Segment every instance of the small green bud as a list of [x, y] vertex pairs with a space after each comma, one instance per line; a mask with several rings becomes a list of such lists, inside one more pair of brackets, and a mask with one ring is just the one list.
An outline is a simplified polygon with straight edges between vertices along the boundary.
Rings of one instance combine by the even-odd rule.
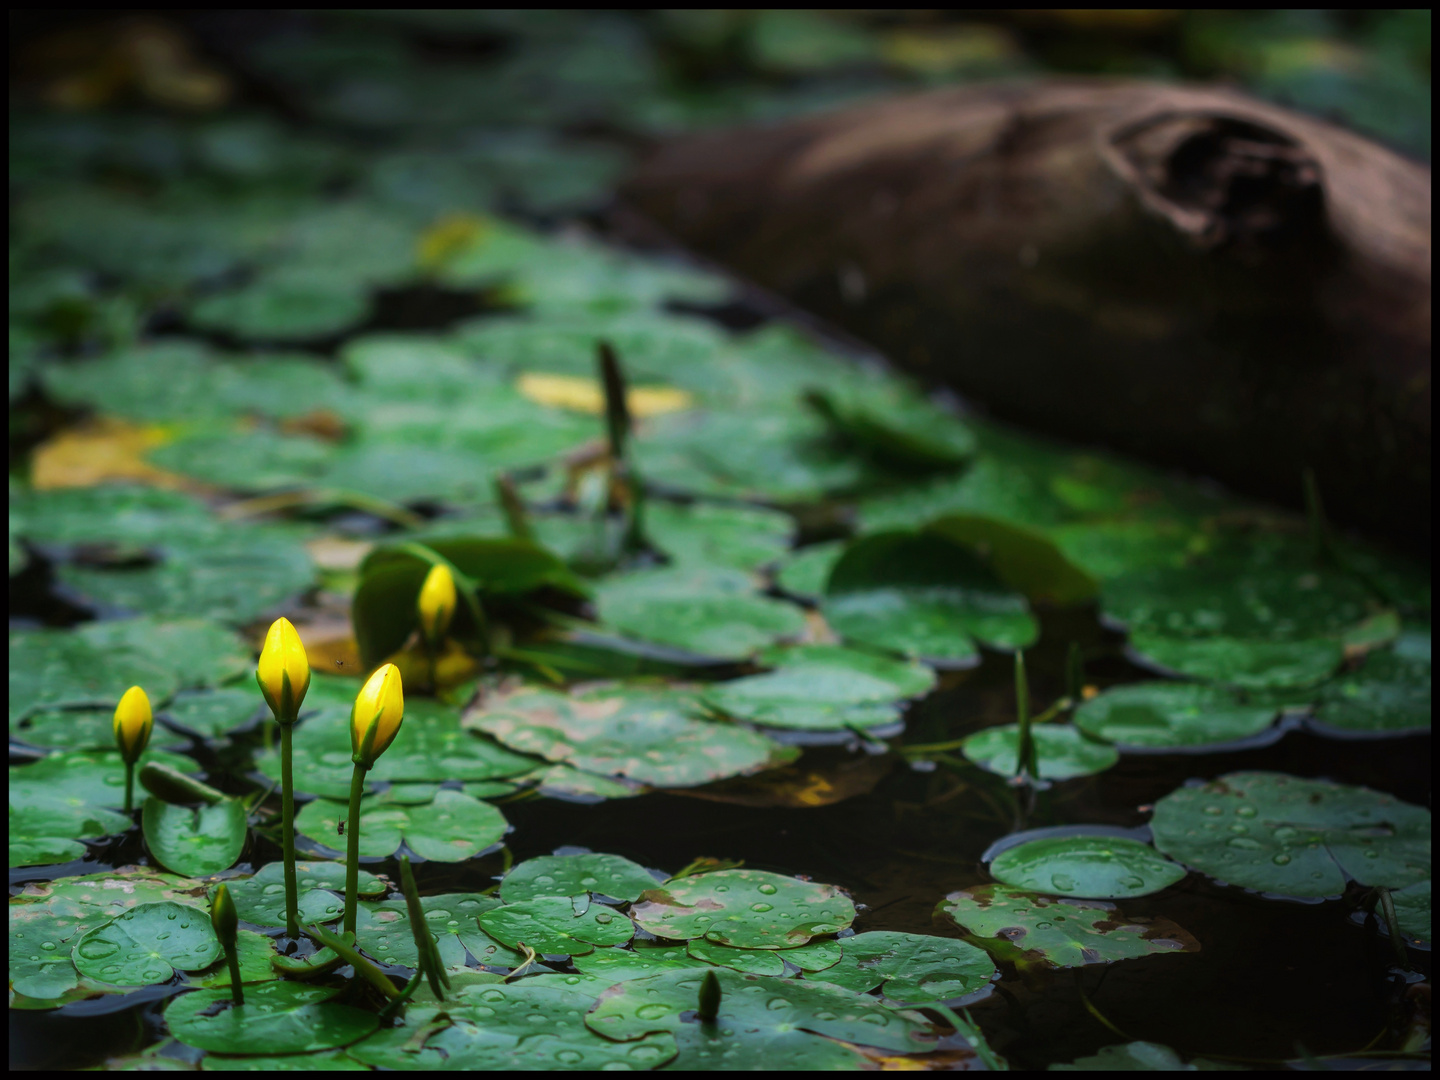
[[217, 888], [212, 898], [211, 907], [212, 926], [223, 947], [229, 952], [235, 948], [238, 930], [238, 915], [226, 884], [222, 883]]
[[713, 1022], [717, 1017], [721, 999], [721, 988], [715, 971], [708, 971], [701, 984], [698, 995], [697, 1019], [703, 1022]]

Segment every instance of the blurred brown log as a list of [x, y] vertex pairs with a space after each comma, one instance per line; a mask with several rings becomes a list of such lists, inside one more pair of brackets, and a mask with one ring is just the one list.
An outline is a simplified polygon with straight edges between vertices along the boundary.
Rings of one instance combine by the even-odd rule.
[[1429, 544], [1430, 492], [1430, 170], [1351, 132], [1234, 92], [1127, 81], [1058, 80], [973, 86], [903, 97], [776, 126], [697, 135], [666, 144], [645, 161], [622, 190], [623, 203], [679, 241], [866, 339], [923, 378], [948, 383], [1003, 418], [1217, 477], [1243, 491], [1297, 503], [1303, 468], [1314, 468], [1332, 516], [1413, 547]]

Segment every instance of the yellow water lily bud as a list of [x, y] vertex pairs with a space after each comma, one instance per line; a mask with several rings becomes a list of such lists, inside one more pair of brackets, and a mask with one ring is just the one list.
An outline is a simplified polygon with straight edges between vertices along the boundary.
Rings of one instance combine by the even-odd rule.
[[310, 679], [310, 668], [304, 648], [298, 633], [288, 619], [283, 617], [274, 621], [268, 631], [257, 666], [256, 678], [263, 695], [277, 721], [281, 723], [293, 723], [309, 687]]
[[234, 948], [237, 936], [238, 914], [226, 884], [221, 883], [212, 898], [211, 907], [212, 926], [222, 945], [228, 949]]
[[426, 640], [433, 643], [440, 641], [448, 629], [457, 605], [457, 592], [455, 582], [449, 567], [443, 564], [435, 564], [430, 568], [420, 591], [417, 604], [420, 624]]
[[122, 697], [115, 710], [113, 724], [115, 740], [124, 761], [128, 764], [135, 764], [147, 745], [153, 726], [153, 715], [148, 697], [142, 688], [137, 685], [128, 689]]
[[351, 716], [352, 760], [369, 768], [393, 741], [401, 725], [404, 706], [400, 670], [393, 664], [387, 663], [372, 673], [356, 699]]

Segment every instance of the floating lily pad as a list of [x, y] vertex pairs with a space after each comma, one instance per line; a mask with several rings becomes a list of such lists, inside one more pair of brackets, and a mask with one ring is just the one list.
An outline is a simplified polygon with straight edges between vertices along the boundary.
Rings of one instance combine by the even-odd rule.
[[1318, 638], [1290, 641], [1273, 641], [1217, 635], [1205, 637], [1183, 637], [1142, 630], [1132, 632], [1128, 651], [1135, 662], [1165, 674], [1218, 682], [1249, 690], [1313, 687], [1329, 678], [1344, 661], [1344, 648], [1340, 638]]
[[218, 874], [234, 865], [244, 848], [248, 833], [247, 815], [244, 804], [238, 799], [228, 798], [212, 806], [191, 807], [169, 804], [152, 796], [146, 798], [142, 812], [142, 827], [147, 848], [159, 864], [174, 872], [194, 877]]
[[656, 881], [644, 868], [620, 856], [599, 853], [541, 856], [526, 861], [513, 868], [501, 882], [500, 896], [507, 904], [544, 896], [572, 896], [585, 893], [598, 894], [622, 901], [635, 901], [644, 890], [656, 887]]
[[[533, 769], [537, 762], [462, 729], [459, 709], [419, 697], [407, 700], [400, 735], [367, 775], [367, 781], [415, 782], [480, 781], [518, 775]], [[295, 790], [338, 799], [348, 799], [353, 767], [349, 728], [350, 702], [340, 705], [327, 705], [310, 718], [303, 718], [294, 740], [293, 765]], [[257, 765], [266, 776], [278, 782], [280, 761], [278, 751], [257, 755]], [[353, 696], [360, 687], [352, 681], [345, 681], [345, 690]]]
[[[534, 985], [529, 982], [473, 988], [446, 1007], [457, 1022], [427, 1039], [424, 1052], [438, 1051], [446, 1069], [495, 1070], [653, 1069], [662, 1065], [675, 1056], [675, 1040], [668, 1032], [656, 1032], [634, 1042], [617, 1042], [598, 1036], [585, 1026], [585, 1014], [595, 1001], [590, 995], [552, 986]], [[365, 1043], [350, 1050], [356, 1057], [390, 1068], [403, 1067], [408, 1055], [392, 1053], [384, 1056], [367, 1054]]]
[[95, 927], [109, 921], [114, 913], [61, 896], [29, 903], [12, 900], [9, 905], [9, 977], [12, 991], [30, 998], [46, 1000], [59, 999], [78, 985], [78, 973], [71, 958], [73, 941]]
[[814, 645], [769, 649], [759, 657], [761, 663], [777, 667], [775, 671], [717, 684], [706, 691], [705, 698], [710, 705], [733, 716], [769, 726], [813, 730], [839, 730], [853, 726], [863, 727], [887, 724], [899, 718], [901, 700], [920, 696], [934, 686], [935, 674], [923, 665], [838, 646]]
[[673, 1033], [680, 1052], [667, 1068], [674, 1071], [847, 1071], [871, 1068], [870, 1060], [841, 1041], [796, 1029], [749, 1031], [698, 1024], [681, 1024]]
[[[114, 747], [113, 717], [114, 707], [101, 706], [96, 708], [73, 707], [35, 712], [11, 724], [10, 737], [33, 747], [61, 750], [102, 750]], [[169, 731], [161, 724], [152, 729], [150, 745], [159, 748], [172, 748], [185, 745], [189, 739]]]
[[581, 913], [569, 898], [549, 896], [536, 898], [491, 909], [479, 916], [479, 927], [503, 944], [517, 949], [522, 942], [538, 953], [576, 955], [590, 952], [597, 946], [614, 946], [629, 941], [635, 929], [629, 918], [606, 906], [592, 903]]
[[259, 1048], [272, 1054], [303, 1053], [348, 1045], [374, 1030], [378, 1022], [372, 1012], [330, 1001], [341, 989], [278, 980], [246, 988], [244, 1005], [233, 1005], [229, 988], [200, 990], [178, 997], [165, 1008], [164, 1018], [172, 1034], [183, 1043], [214, 1052], [240, 1055]]
[[1093, 599], [1100, 588], [1095, 578], [1071, 561], [1054, 542], [1041, 531], [1001, 519], [971, 514], [950, 514], [930, 522], [924, 531], [939, 535], [970, 548], [982, 556], [1006, 585], [1018, 590], [1030, 599], [1060, 605], [1077, 605]]
[[735, 971], [775, 977], [784, 976], [786, 964], [775, 950], [743, 949], [715, 943], [700, 937], [689, 941], [686, 946], [688, 954], [707, 963], [731, 969]]
[[682, 686], [659, 688], [646, 686], [601, 685], [567, 694], [540, 688], [522, 688], [489, 700], [483, 711], [465, 716], [464, 725], [486, 732], [513, 749], [560, 761], [603, 776], [621, 776], [658, 787], [688, 787], [730, 776], [748, 774], [792, 760], [797, 753], [747, 729], [695, 719], [698, 710], [693, 692]]
[[[228, 881], [228, 888], [240, 919], [264, 927], [286, 926], [284, 874], [284, 862], [277, 861], [266, 864], [250, 878]], [[302, 924], [331, 922], [343, 915], [343, 895], [345, 888], [345, 866], [341, 863], [300, 861], [296, 862], [299, 918]], [[363, 868], [358, 871], [358, 895], [363, 898], [383, 893], [386, 887], [383, 881]]]
[[269, 715], [258, 690], [246, 688], [223, 688], [207, 691], [180, 694], [162, 710], [166, 717], [185, 729], [207, 738], [217, 738], [237, 728], [246, 726], [262, 714]]
[[[1044, 723], [1031, 726], [1040, 779], [1059, 781], [1101, 772], [1113, 766], [1120, 758], [1113, 746], [1090, 740], [1077, 728], [1067, 725]], [[961, 751], [967, 759], [990, 772], [1006, 777], [1015, 776], [1018, 764], [1019, 727], [1016, 723], [987, 728], [968, 736], [962, 744]]]
[[857, 445], [889, 468], [923, 471], [955, 469], [975, 454], [975, 436], [962, 421], [925, 400], [905, 382], [892, 379], [849, 380], [841, 385], [808, 391], [806, 399], [840, 437]]
[[[9, 793], [12, 806], [23, 807], [33, 800], [58, 797], [100, 807], [123, 806], [126, 768], [118, 750], [101, 751], [74, 751], [52, 754], [30, 765], [11, 767]], [[156, 763], [191, 775], [201, 768], [193, 759], [164, 751], [146, 750], [137, 763], [136, 772], [145, 764]]]
[[1392, 898], [1401, 932], [1416, 942], [1430, 943], [1431, 939], [1432, 903], [1432, 883], [1426, 880], [1392, 893]]
[[1279, 710], [1274, 706], [1247, 703], [1239, 693], [1222, 686], [1183, 682], [1151, 681], [1114, 687], [1079, 705], [1073, 723], [1087, 735], [1120, 745], [1147, 748], [1189, 747], [1232, 742], [1258, 735], [1272, 724]]
[[[242, 985], [269, 981], [280, 977], [272, 965], [272, 960], [278, 957], [274, 941], [265, 935], [251, 930], [238, 930], [236, 947]], [[229, 967], [221, 955], [210, 972], [196, 976], [192, 980], [195, 985], [205, 988], [229, 987], [231, 983]]]
[[1157, 802], [1151, 826], [1157, 848], [1179, 862], [1231, 884], [1288, 896], [1317, 897], [1339, 895], [1350, 878], [1364, 885], [1401, 889], [1430, 877], [1430, 812], [1371, 789], [1265, 772], [1239, 772], [1196, 787], [1181, 787]]
[[[479, 915], [501, 906], [498, 900], [476, 894], [444, 894], [420, 898], [427, 928], [436, 942], [441, 961], [447, 968], [458, 969], [464, 965], [466, 949], [482, 964], [503, 967], [516, 967], [523, 961], [522, 954], [501, 944], [478, 926]], [[405, 900], [393, 899], [377, 903], [362, 903], [357, 918], [357, 934], [361, 948], [369, 955], [383, 962], [413, 968], [418, 967], [418, 957]]]
[[753, 507], [704, 504], [679, 505], [672, 503], [650, 502], [645, 510], [645, 528], [650, 539], [679, 566], [716, 567], [751, 570], [777, 559], [789, 549], [795, 529], [794, 518], [782, 512]]
[[804, 547], [782, 562], [775, 576], [777, 584], [786, 593], [810, 601], [817, 601], [823, 596], [829, 576], [835, 564], [843, 554], [846, 546], [844, 541], [832, 541]]
[[829, 625], [845, 639], [939, 663], [966, 664], [977, 658], [976, 642], [1002, 649], [1026, 648], [1038, 637], [1038, 627], [1023, 596], [1007, 587], [967, 548], [936, 534], [889, 532], [868, 536], [853, 542], [831, 571], [822, 608]]
[[741, 659], [781, 638], [797, 638], [806, 628], [801, 610], [790, 604], [756, 595], [749, 579], [739, 571], [679, 568], [635, 572], [603, 583], [596, 590], [597, 610], [602, 623], [634, 637], [710, 657]]
[[337, 1049], [305, 1054], [277, 1056], [260, 1055], [246, 1057], [209, 1054], [200, 1060], [199, 1068], [204, 1071], [369, 1071], [368, 1067], [351, 1057], [344, 1050]]
[[877, 931], [855, 935], [839, 942], [843, 955], [837, 964], [805, 975], [806, 980], [832, 984], [860, 994], [879, 987], [886, 998], [904, 1004], [919, 1004], [962, 997], [985, 987], [996, 972], [993, 961], [981, 948], [953, 939], [899, 932]]
[[145, 986], [167, 981], [176, 970], [201, 970], [221, 956], [222, 950], [206, 915], [189, 906], [164, 901], [139, 905], [122, 913], [105, 925], [90, 930], [74, 944], [73, 961], [81, 974], [109, 983], [127, 986]]
[[1430, 633], [1428, 627], [1424, 631], [1410, 630], [1404, 632], [1393, 648], [1369, 653], [1359, 671], [1346, 674], [1319, 689], [1314, 719], [1322, 725], [1349, 733], [1387, 733], [1430, 729], [1432, 718]]
[[[416, 806], [393, 802], [383, 796], [362, 799], [359, 849], [362, 856], [379, 857], [393, 854], [403, 841], [415, 854], [430, 861], [461, 862], [498, 842], [510, 828], [503, 815], [495, 806], [450, 789], [441, 789], [432, 802]], [[305, 806], [295, 818], [296, 831], [333, 850], [346, 850], [348, 841], [339, 831], [339, 823], [348, 820], [348, 804], [318, 798]]]
[[188, 318], [195, 328], [256, 341], [301, 341], [333, 335], [363, 321], [369, 309], [368, 289], [344, 276], [334, 276], [303, 270], [271, 272], [240, 288], [204, 297], [191, 306]]
[[1069, 835], [1039, 838], [1012, 846], [997, 855], [989, 866], [991, 874], [1002, 883], [1016, 888], [1076, 898], [1119, 899], [1149, 895], [1184, 879], [1185, 869], [1160, 855], [1151, 846], [1125, 837]]
[[650, 892], [631, 909], [631, 917], [644, 929], [659, 937], [674, 939], [704, 938], [717, 943], [741, 948], [782, 949], [802, 945], [818, 934], [833, 934], [849, 926], [856, 914], [853, 903], [836, 887], [757, 870], [723, 870], [678, 880]]
[[[933, 1045], [927, 1038], [928, 1026], [917, 1013], [892, 1009], [875, 1000], [834, 986], [712, 969], [722, 989], [716, 1023], [720, 1029], [742, 1030], [748, 1033], [804, 1030], [849, 1042], [897, 1051], [924, 1051]], [[696, 1009], [700, 986], [708, 972], [680, 970], [626, 982], [605, 991], [584, 1021], [592, 1030], [612, 1040], [629, 1041], [655, 1032], [680, 1030], [683, 1013]]]
[[950, 919], [997, 959], [1054, 968], [1076, 967], [1155, 954], [1198, 951], [1200, 946], [1193, 937], [1166, 918], [1143, 919], [1124, 916], [1113, 904], [1096, 900], [1059, 900], [1002, 885], [981, 885], [949, 894], [936, 910]]
[[87, 705], [113, 708], [130, 685], [143, 686], [154, 704], [164, 700], [180, 688], [215, 686], [243, 672], [253, 662], [248, 649], [234, 633], [210, 621], [186, 619], [169, 621], [142, 618], [88, 623], [71, 630], [17, 630], [10, 633], [9, 709], [12, 722], [38, 709]]
[[689, 955], [686, 946], [661, 946], [637, 942], [628, 948], [601, 948], [589, 953], [575, 956], [572, 962], [581, 973], [608, 980], [610, 985], [663, 972], [688, 968], [707, 968], [709, 963]]
[[565, 764], [556, 764], [536, 771], [521, 778], [534, 782], [538, 792], [543, 795], [569, 801], [591, 804], [614, 798], [629, 798], [650, 790], [637, 782], [619, 780], [578, 769]]

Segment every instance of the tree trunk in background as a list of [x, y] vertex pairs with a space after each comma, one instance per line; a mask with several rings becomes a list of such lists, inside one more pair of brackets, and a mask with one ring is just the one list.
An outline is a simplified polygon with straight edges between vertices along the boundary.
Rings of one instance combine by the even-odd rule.
[[626, 204], [688, 246], [866, 339], [923, 379], [948, 383], [1001, 418], [1217, 477], [1243, 491], [1297, 504], [1303, 468], [1313, 468], [1332, 516], [1413, 548], [1428, 544], [1430, 503], [1430, 170], [1350, 132], [1235, 93], [1125, 81], [1057, 80], [972, 86], [898, 98], [772, 127], [703, 134], [668, 143], [646, 160], [621, 191]]

